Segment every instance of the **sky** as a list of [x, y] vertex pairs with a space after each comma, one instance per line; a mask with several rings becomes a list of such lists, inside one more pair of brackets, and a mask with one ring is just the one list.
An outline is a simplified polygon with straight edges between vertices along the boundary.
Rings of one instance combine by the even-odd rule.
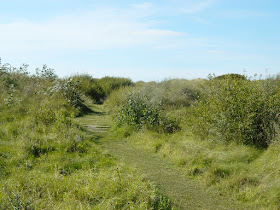
[[0, 55], [3, 64], [8, 63], [12, 66], [19, 67], [23, 64], [29, 64], [29, 71], [32, 72], [37, 67], [41, 68], [45, 63], [49, 68], [53, 68], [58, 76], [65, 77], [77, 74], [88, 74], [96, 78], [107, 76], [128, 77], [135, 81], [161, 81], [165, 79], [178, 78], [192, 79], [199, 78], [206, 78], [210, 74], [220, 75], [230, 73], [253, 75], [268, 74], [275, 75], [280, 72], [280, 1], [276, 0], [149, 0], [117, 0], [23, 0], [0, 0]]

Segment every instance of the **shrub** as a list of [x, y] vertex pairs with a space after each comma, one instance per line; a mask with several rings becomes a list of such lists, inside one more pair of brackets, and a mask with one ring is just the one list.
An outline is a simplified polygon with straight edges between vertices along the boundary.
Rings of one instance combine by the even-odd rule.
[[58, 100], [60, 98], [58, 97], [62, 97], [72, 106], [78, 108], [82, 106], [82, 100], [80, 92], [78, 90], [77, 86], [78, 86], [77, 82], [73, 81], [72, 78], [67, 78], [69, 79], [62, 80], [58, 80], [44, 92], [42, 93], [44, 94], [48, 94], [54, 97], [55, 98], [56, 96]]
[[118, 125], [126, 124], [139, 128], [143, 126], [141, 125], [148, 124], [156, 126], [159, 125], [160, 117], [160, 113], [159, 104], [154, 104], [150, 103], [148, 97], [146, 96], [141, 95], [138, 93], [133, 93], [128, 96], [128, 97], [125, 103], [119, 112], [117, 116], [117, 121]]
[[165, 115], [161, 109], [161, 105], [159, 102], [155, 103], [151, 102], [151, 100], [148, 96], [138, 93], [133, 92], [127, 97], [126, 101], [122, 107], [117, 114], [115, 119], [118, 126], [121, 126], [125, 124], [131, 126], [137, 130], [138, 130], [144, 126], [151, 130], [164, 131], [162, 132], [172, 133], [180, 129], [178, 121], [172, 120]]
[[198, 98], [199, 94], [199, 90], [198, 85], [201, 82], [198, 80], [193, 80], [177, 79], [174, 79], [170, 80], [164, 81], [158, 84], [157, 89], [158, 89], [155, 93], [155, 95], [159, 96], [162, 98], [162, 102], [165, 107], [177, 108], [182, 107], [188, 107], [192, 105]]
[[73, 82], [76, 82], [78, 90], [82, 93], [94, 100], [97, 103], [103, 103], [106, 98], [110, 95], [112, 91], [116, 90], [122, 87], [125, 87], [133, 85], [133, 83], [130, 79], [124, 78], [110, 77], [106, 77], [99, 79], [93, 78], [89, 75], [83, 74], [85, 75], [77, 75], [73, 77], [72, 78]]
[[277, 91], [277, 83], [272, 84], [270, 80], [260, 81], [251, 81], [240, 79], [221, 79], [217, 80], [210, 80], [204, 90], [204, 95], [195, 109], [194, 107], [195, 117], [193, 128], [195, 132], [201, 136], [207, 136], [212, 135], [219, 136], [220, 139], [227, 142], [234, 141], [248, 145], [253, 145], [264, 148], [268, 146], [275, 136], [276, 123], [277, 121], [276, 117], [280, 110], [280, 103]]
[[112, 93], [112, 91], [116, 90], [122, 87], [132, 86], [134, 84], [131, 79], [127, 78], [115, 77], [103, 77], [105, 78], [97, 79], [96, 79], [98, 86], [99, 86], [103, 89], [105, 93], [105, 97], [106, 97]]
[[38, 68], [36, 68], [36, 77], [38, 77], [42, 79], [45, 79], [53, 81], [59, 78], [58, 77], [55, 73], [54, 70], [55, 69], [48, 68], [47, 65], [43, 65], [42, 69]]
[[[247, 80], [247, 77], [243, 75], [237, 74], [231, 73], [233, 74], [227, 74], [215, 77], [214, 75], [213, 79], [218, 80]], [[211, 75], [210, 76], [211, 78]]]
[[89, 97], [95, 101], [97, 103], [101, 103], [105, 98], [105, 93], [103, 89], [97, 82], [97, 80], [88, 75], [84, 74], [86, 75], [77, 75], [73, 77], [72, 78], [74, 82], [76, 82], [78, 90], [83, 94]]

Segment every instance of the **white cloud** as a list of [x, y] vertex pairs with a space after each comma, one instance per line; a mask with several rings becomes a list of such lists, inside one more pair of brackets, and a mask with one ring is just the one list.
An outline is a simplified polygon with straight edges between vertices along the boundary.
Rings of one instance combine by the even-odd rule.
[[141, 4], [133, 4], [132, 6], [136, 8], [143, 9], [148, 9], [152, 7], [152, 3], [148, 2], [145, 2]]
[[23, 20], [4, 24], [0, 24], [0, 53], [12, 53], [21, 52], [59, 50], [97, 50], [132, 47], [154, 44], [165, 42], [167, 43], [175, 37], [181, 36], [184, 34], [176, 31], [159, 29], [154, 25], [147, 21], [139, 20], [138, 14], [133, 14], [129, 11], [114, 9], [99, 8], [84, 14], [68, 15], [57, 17], [44, 22], [38, 23]]
[[213, 4], [216, 0], [198, 0], [200, 1], [194, 0], [170, 0], [171, 2], [170, 6], [173, 8], [177, 8], [177, 12], [179, 10], [180, 13], [191, 14], [199, 13], [199, 12], [203, 11]]
[[189, 13], [193, 14], [191, 13], [196, 13], [200, 12], [204, 10], [208, 7], [213, 3], [213, 0], [206, 0], [202, 1], [193, 3], [187, 4], [185, 8], [184, 8], [181, 10], [185, 13], [191, 14]]

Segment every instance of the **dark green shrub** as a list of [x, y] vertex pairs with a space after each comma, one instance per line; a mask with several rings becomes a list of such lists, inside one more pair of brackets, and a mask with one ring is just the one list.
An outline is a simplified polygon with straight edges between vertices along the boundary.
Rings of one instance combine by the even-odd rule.
[[168, 133], [173, 133], [181, 128], [179, 126], [179, 121], [173, 119], [169, 119], [164, 113], [161, 109], [160, 103], [151, 102], [151, 99], [145, 95], [138, 93], [133, 93], [129, 95], [125, 103], [119, 111], [116, 116], [116, 122], [118, 126], [128, 125], [138, 130], [144, 126], [149, 129], [152, 130], [162, 131]]
[[105, 95], [107, 96], [113, 91], [118, 89], [122, 87], [125, 87], [133, 85], [133, 84], [132, 80], [128, 78], [114, 77], [103, 77], [105, 78], [98, 79], [97, 82], [100, 87], [105, 91]]
[[204, 95], [197, 106], [194, 110], [195, 114], [196, 112], [193, 129], [198, 135], [206, 137], [213, 135], [226, 142], [234, 141], [248, 145], [254, 145], [262, 148], [267, 147], [274, 138], [277, 120], [277, 114], [280, 110], [280, 105], [277, 92], [277, 84], [272, 84], [270, 80], [262, 81], [251, 81], [240, 79], [225, 79], [221, 80], [210, 80], [204, 90]]
[[243, 75], [237, 74], [231, 73], [233, 74], [227, 74], [215, 77], [213, 77], [213, 79], [218, 80], [247, 80], [247, 77]]
[[91, 86], [91, 88], [87, 95], [91, 97], [95, 102], [99, 104], [103, 103], [103, 102], [107, 96], [106, 96], [105, 92], [101, 86], [99, 86], [95, 81]]
[[77, 85], [77, 89], [82, 93], [87, 96], [88, 96], [93, 99], [96, 103], [103, 103], [106, 98], [110, 95], [112, 91], [119, 89], [119, 88], [129, 86], [134, 84], [131, 80], [132, 79], [113, 77], [106, 77], [99, 79], [93, 78], [89, 75], [84, 74], [86, 75], [77, 75], [73, 77], [72, 76], [72, 81], [76, 83]]
[[118, 125], [126, 124], [132, 126], [136, 128], [140, 128], [144, 125], [149, 125], [158, 126], [160, 123], [160, 111], [159, 104], [154, 104], [150, 103], [150, 101], [147, 96], [141, 95], [138, 93], [131, 93], [133, 94], [129, 95], [125, 103], [117, 115], [116, 120]]
[[180, 124], [180, 120], [178, 119], [172, 118], [165, 116], [164, 115], [161, 119], [160, 124], [160, 126], [164, 132], [169, 133], [174, 133], [180, 130], [181, 130]]
[[89, 97], [95, 101], [96, 103], [100, 103], [104, 100], [105, 96], [105, 92], [102, 87], [98, 84], [97, 79], [92, 78], [90, 75], [85, 74], [83, 75], [77, 75], [73, 77], [72, 78], [75, 83], [76, 81], [77, 87], [77, 89], [83, 94]]

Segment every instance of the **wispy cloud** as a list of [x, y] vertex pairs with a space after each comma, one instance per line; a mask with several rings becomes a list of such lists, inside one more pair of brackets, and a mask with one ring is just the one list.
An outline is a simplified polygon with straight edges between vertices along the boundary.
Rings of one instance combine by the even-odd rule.
[[130, 11], [126, 13], [126, 10], [103, 8], [101, 11], [100, 8], [84, 14], [69, 15], [52, 18], [47, 21], [39, 23], [35, 23], [30, 21], [23, 21], [25, 20], [4, 24], [0, 24], [0, 52], [27, 51], [63, 50], [97, 50], [132, 47], [165, 42], [168, 44], [171, 39], [183, 35], [183, 33], [175, 31], [159, 29], [156, 25], [144, 20], [138, 21], [138, 14], [134, 14]]
[[187, 33], [164, 28], [154, 17], [154, 14], [166, 13], [165, 6], [170, 6], [169, 13], [185, 13], [192, 14], [202, 11], [211, 5], [216, 0], [202, 0], [198, 1], [190, 0], [167, 0], [163, 6], [146, 2], [139, 4], [133, 4], [126, 8], [106, 7], [93, 7], [87, 11], [77, 12], [70, 15], [62, 15], [48, 18], [43, 21], [19, 20], [8, 23], [0, 24], [0, 53], [11, 54], [34, 52], [40, 51], [65, 50], [77, 50], [81, 51], [86, 50], [101, 50], [121, 48], [130, 48], [139, 46], [158, 47], [166, 50], [170, 47], [187, 45], [185, 44], [192, 41], [193, 37], [185, 35]]
[[201, 1], [186, 1], [183, 8], [181, 8], [181, 10], [183, 13], [192, 14], [197, 13], [203, 11], [207, 8], [214, 3], [214, 0], [205, 0]]
[[142, 9], [148, 9], [152, 7], [152, 3], [148, 2], [145, 2], [141, 4], [133, 4], [131, 5], [135, 8]]

